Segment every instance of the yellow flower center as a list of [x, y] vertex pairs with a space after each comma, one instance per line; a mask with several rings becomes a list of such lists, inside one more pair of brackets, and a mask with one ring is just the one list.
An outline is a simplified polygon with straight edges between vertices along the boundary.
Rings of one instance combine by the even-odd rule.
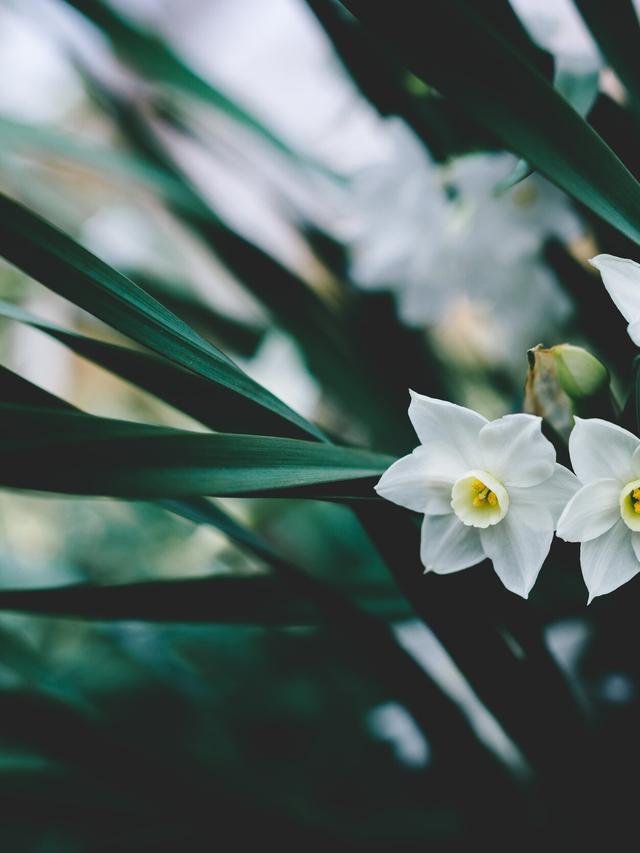
[[506, 489], [502, 483], [486, 471], [474, 470], [466, 473], [454, 483], [451, 495], [451, 506], [458, 517], [465, 525], [483, 528], [491, 526], [502, 520], [508, 511], [509, 503], [509, 497]]
[[[492, 491], [481, 480], [477, 479], [471, 483], [472, 495], [472, 502], [475, 507], [494, 507], [499, 506], [499, 502], [496, 493]], [[640, 497], [640, 490], [637, 489], [639, 497]], [[640, 508], [636, 511], [640, 512]]]
[[621, 516], [626, 525], [632, 530], [637, 532], [640, 531], [640, 480], [635, 480], [626, 484], [621, 491], [619, 502]]

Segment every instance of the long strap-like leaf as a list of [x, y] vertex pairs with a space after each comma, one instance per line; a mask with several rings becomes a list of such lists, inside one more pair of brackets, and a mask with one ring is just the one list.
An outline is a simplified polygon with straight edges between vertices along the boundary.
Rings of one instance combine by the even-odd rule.
[[[246, 375], [224, 354], [142, 289], [82, 247], [68, 236], [7, 196], [0, 195], [0, 252], [6, 259], [55, 292], [70, 300], [129, 337], [206, 380], [227, 389], [231, 397], [240, 396], [253, 403], [253, 414], [266, 409], [278, 416], [281, 423], [281, 434], [305, 434], [323, 438], [319, 430]], [[253, 429], [249, 419], [245, 429]]]
[[579, 10], [604, 56], [626, 87], [636, 108], [640, 105], [640, 64], [638, 60], [640, 49], [640, 22], [632, 0], [609, 0], [605, 3], [600, 0], [573, 0]]
[[497, 26], [495, 17], [486, 14], [483, 4], [460, 0], [433, 0], [428, 4], [417, 4], [409, 0], [398, 0], [392, 4], [370, 3], [365, 0], [342, 0], [344, 5], [395, 48], [413, 72], [461, 105], [473, 118], [493, 132], [509, 147], [571, 195], [636, 242], [640, 242], [640, 185], [603, 140], [566, 102], [536, 68], [524, 57]]
[[95, 417], [81, 413], [0, 404], [0, 484], [13, 487], [75, 494], [100, 495], [127, 498], [169, 498], [203, 495], [269, 495], [297, 494], [312, 497], [375, 497], [372, 486], [393, 459], [373, 452], [308, 441], [260, 436], [199, 433]]
[[98, 340], [64, 328], [36, 316], [16, 306], [0, 301], [0, 315], [23, 323], [44, 332], [68, 347], [74, 352], [154, 395], [216, 431], [231, 432], [247, 432], [250, 427], [252, 434], [277, 434], [282, 431], [283, 421], [268, 409], [258, 409], [251, 400], [236, 394], [229, 394], [227, 388], [213, 383], [158, 356]]

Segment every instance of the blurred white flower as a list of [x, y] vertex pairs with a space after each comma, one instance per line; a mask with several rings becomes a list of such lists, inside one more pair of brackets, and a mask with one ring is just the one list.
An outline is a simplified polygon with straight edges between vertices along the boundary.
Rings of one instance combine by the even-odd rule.
[[584, 228], [562, 193], [537, 175], [497, 196], [495, 186], [510, 173], [517, 160], [509, 154], [476, 154], [458, 158], [445, 168], [432, 163], [418, 140], [402, 122], [390, 122], [391, 150], [386, 160], [363, 171], [353, 184], [358, 221], [352, 228], [352, 276], [364, 288], [395, 290], [400, 316], [409, 326], [442, 325], [458, 301], [466, 301], [492, 317], [493, 328], [484, 353], [487, 361], [503, 361], [535, 343], [546, 330], [565, 321], [572, 305], [543, 261], [542, 250], [547, 239], [554, 236], [567, 244], [583, 234]]
[[558, 523], [558, 536], [567, 541], [581, 542], [580, 559], [583, 576], [589, 592], [589, 603], [594, 597], [611, 592], [629, 580], [640, 571], [640, 439], [621, 427], [599, 419], [584, 420], [576, 417], [576, 424], [570, 436], [569, 447], [572, 465], [582, 487], [567, 504]]
[[321, 389], [306, 367], [293, 341], [286, 335], [276, 330], [269, 330], [254, 357], [249, 360], [236, 359], [248, 375], [274, 394], [301, 415], [312, 418], [321, 397]]
[[634, 343], [640, 347], [640, 264], [629, 259], [625, 259], [605, 254], [601, 254], [591, 259], [590, 263], [599, 271], [606, 289], [613, 301], [628, 323], [628, 333]]
[[366, 720], [367, 726], [373, 736], [390, 744], [398, 761], [408, 767], [419, 768], [426, 766], [429, 760], [430, 748], [422, 733], [411, 716], [403, 706], [396, 702], [387, 702], [372, 709], [367, 715]]
[[577, 8], [571, 0], [511, 0], [511, 4], [534, 41], [541, 47], [552, 53], [558, 68], [576, 73], [596, 69], [602, 64], [597, 47]]
[[37, 31], [18, 15], [6, 8], [0, 8], [0, 73], [4, 83], [0, 90], [0, 110], [3, 114], [22, 121], [42, 123], [63, 119], [69, 112], [80, 104], [84, 95], [79, 79], [63, 55], [46, 35]]
[[383, 475], [375, 489], [382, 497], [425, 515], [422, 529], [421, 558], [426, 568], [440, 574], [456, 572], [489, 558], [502, 582], [509, 590], [527, 598], [549, 550], [558, 516], [579, 485], [573, 474], [555, 461], [555, 449], [541, 433], [541, 418], [524, 414], [508, 415], [491, 422], [472, 410], [411, 392], [409, 416], [421, 443], [413, 452], [394, 463]]

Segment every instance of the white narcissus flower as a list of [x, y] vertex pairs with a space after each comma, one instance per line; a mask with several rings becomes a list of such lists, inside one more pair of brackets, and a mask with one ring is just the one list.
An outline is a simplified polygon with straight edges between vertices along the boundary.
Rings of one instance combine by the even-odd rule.
[[565, 323], [574, 308], [545, 261], [543, 250], [547, 240], [554, 237], [566, 244], [584, 235], [584, 226], [561, 191], [536, 174], [498, 195], [495, 187], [511, 174], [518, 159], [508, 153], [475, 153], [455, 158], [445, 166], [433, 162], [414, 133], [399, 119], [384, 122], [389, 149], [384, 159], [362, 170], [351, 183], [351, 223], [341, 234], [351, 245], [351, 276], [361, 288], [394, 291], [401, 321], [413, 328], [431, 327], [439, 333], [441, 342], [458, 333], [458, 319], [470, 313], [480, 334], [475, 334], [474, 357], [486, 363], [519, 368], [513, 355], [549, 336]]
[[525, 414], [512, 414], [490, 422], [478, 413], [457, 405], [411, 392], [409, 416], [421, 443], [412, 453], [395, 462], [384, 474], [376, 486], [378, 494], [393, 502], [425, 515], [422, 529], [421, 558], [426, 569], [443, 575], [470, 567], [487, 557], [492, 560], [495, 570], [507, 589], [527, 598], [549, 550], [557, 519], [579, 485], [574, 475], [555, 461], [555, 449], [541, 433], [541, 418]]
[[601, 254], [591, 259], [590, 263], [599, 271], [606, 289], [613, 301], [628, 323], [628, 333], [634, 343], [640, 347], [640, 265], [634, 261], [605, 254]]
[[594, 597], [611, 592], [629, 580], [640, 571], [640, 439], [624, 429], [601, 419], [577, 419], [569, 440], [569, 448], [572, 465], [582, 486], [565, 507], [558, 524], [558, 536], [567, 541], [581, 543], [580, 558], [583, 576], [589, 592], [589, 603]]

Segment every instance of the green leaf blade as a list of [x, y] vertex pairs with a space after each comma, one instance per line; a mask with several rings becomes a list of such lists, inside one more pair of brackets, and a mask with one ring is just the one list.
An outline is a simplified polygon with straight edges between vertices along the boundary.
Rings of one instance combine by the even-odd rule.
[[343, 4], [365, 24], [386, 37], [403, 57], [412, 71], [443, 94], [457, 101], [473, 118], [498, 136], [503, 143], [564, 190], [634, 241], [640, 244], [640, 185], [607, 144], [553, 88], [540, 72], [526, 60], [493, 24], [491, 16], [484, 14], [483, 6], [462, 0], [434, 0], [429, 6], [429, 25], [418, 19], [419, 7], [407, 0], [399, 0], [392, 8], [359, 0], [343, 0]]
[[[224, 354], [142, 289], [103, 262], [53, 226], [7, 196], [1, 195], [0, 200], [0, 252], [7, 260], [50, 289], [88, 311], [127, 336], [206, 380], [217, 384], [253, 403], [253, 416], [258, 416], [262, 408], [279, 416], [284, 434], [306, 434], [322, 440], [323, 433], [246, 375]], [[249, 420], [245, 428], [250, 432], [254, 426]]]
[[369, 451], [293, 439], [258, 436], [199, 433], [100, 418], [79, 413], [0, 404], [0, 485], [17, 488], [85, 495], [107, 496], [134, 499], [177, 498], [203, 495], [218, 496], [294, 495], [340, 499], [352, 498], [375, 498], [373, 484], [394, 459]]

